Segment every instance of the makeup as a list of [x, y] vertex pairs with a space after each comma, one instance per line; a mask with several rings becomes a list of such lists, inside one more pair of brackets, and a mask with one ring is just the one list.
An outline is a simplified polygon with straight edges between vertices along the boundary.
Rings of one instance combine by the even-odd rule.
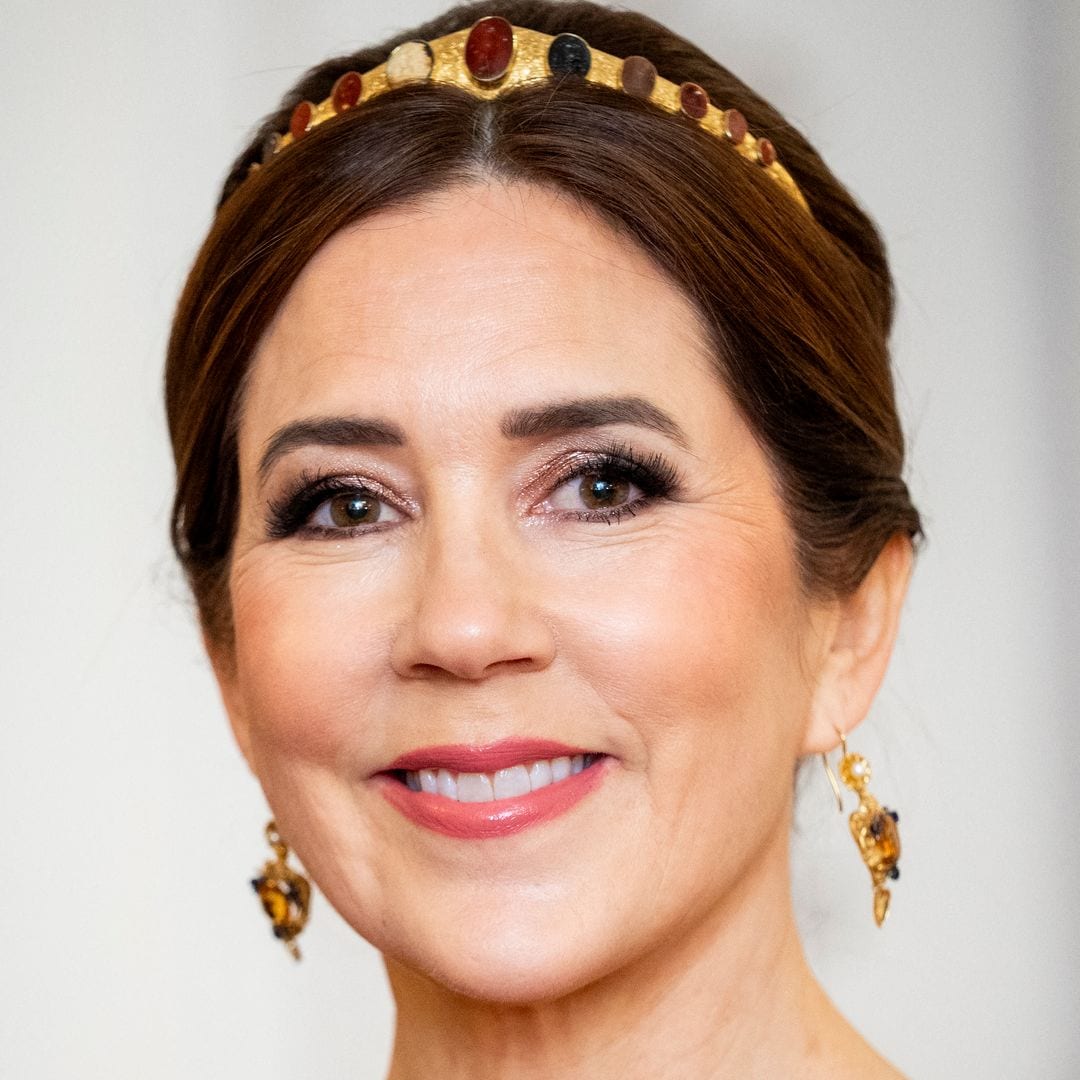
[[418, 826], [458, 839], [492, 839], [512, 835], [526, 828], [552, 820], [573, 808], [601, 783], [607, 771], [607, 755], [589, 752], [550, 740], [510, 739], [486, 746], [450, 745], [422, 748], [403, 755], [374, 777], [387, 801]]

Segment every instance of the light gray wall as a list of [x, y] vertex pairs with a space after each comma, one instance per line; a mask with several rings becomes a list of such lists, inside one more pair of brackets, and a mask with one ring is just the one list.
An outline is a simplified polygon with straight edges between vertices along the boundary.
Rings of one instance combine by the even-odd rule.
[[[0, 1076], [16, 1078], [381, 1077], [392, 1015], [377, 956], [317, 900], [303, 964], [295, 967], [272, 942], [245, 880], [262, 860], [263, 801], [229, 740], [186, 597], [164, 542], [171, 477], [158, 388], [170, 309], [209, 218], [217, 181], [249, 127], [306, 65], [433, 14], [441, 4], [309, 3], [50, 3], [5, 3], [0, 43], [0, 98], [4, 103], [0, 275], [0, 682]], [[1079, 7], [1071, 1], [947, 0], [693, 3], [639, 5], [713, 51], [799, 124], [879, 220], [891, 249], [901, 305], [895, 341], [901, 399], [912, 441], [911, 481], [930, 532], [889, 683], [857, 746], [874, 761], [880, 794], [903, 811], [905, 856], [888, 927], [872, 927], [866, 879], [819, 769], [805, 774], [795, 844], [799, 901], [811, 959], [837, 1001], [883, 1050], [915, 1077], [1062, 1078], [1080, 1076], [1076, 821], [1080, 631], [1080, 370]]]

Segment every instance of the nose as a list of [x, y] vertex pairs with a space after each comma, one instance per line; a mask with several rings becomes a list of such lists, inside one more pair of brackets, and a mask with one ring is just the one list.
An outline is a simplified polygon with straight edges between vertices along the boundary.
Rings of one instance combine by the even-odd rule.
[[404, 617], [393, 642], [391, 663], [399, 675], [410, 678], [436, 678], [446, 675], [477, 682], [499, 672], [541, 670], [551, 663], [555, 649], [555, 634], [541, 607], [542, 585], [526, 554], [527, 543], [498, 529], [478, 529], [474, 526], [432, 531], [420, 552], [420, 562]]

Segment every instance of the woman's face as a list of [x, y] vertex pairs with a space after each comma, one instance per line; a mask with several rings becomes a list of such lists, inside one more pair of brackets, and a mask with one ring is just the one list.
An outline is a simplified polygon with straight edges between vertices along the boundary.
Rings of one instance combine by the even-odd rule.
[[[283, 834], [344, 919], [394, 960], [475, 997], [525, 1001], [570, 991], [749, 906], [783, 902], [791, 786], [821, 663], [825, 608], [811, 607], [800, 590], [791, 534], [764, 455], [717, 378], [692, 307], [639, 250], [559, 197], [535, 187], [492, 183], [442, 193], [409, 210], [382, 213], [331, 239], [301, 274], [255, 353], [238, 433], [242, 503], [231, 574], [236, 657], [218, 667], [230, 715]], [[584, 768], [561, 778], [575, 754]]]

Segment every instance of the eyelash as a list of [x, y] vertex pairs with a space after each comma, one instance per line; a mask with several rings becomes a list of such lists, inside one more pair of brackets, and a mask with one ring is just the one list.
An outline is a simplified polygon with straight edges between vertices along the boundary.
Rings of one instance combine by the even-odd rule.
[[[641, 457], [628, 445], [615, 442], [577, 455], [548, 482], [552, 493], [571, 480], [595, 474], [632, 483], [642, 493], [630, 503], [608, 509], [554, 511], [566, 519], [587, 522], [617, 523], [625, 516], [632, 517], [651, 503], [675, 496], [681, 485], [677, 470], [657, 452]], [[369, 494], [395, 507], [395, 503], [378, 490], [356, 478], [325, 473], [304, 471], [283, 495], [269, 503], [267, 514], [267, 535], [274, 540], [296, 535], [314, 539], [327, 538], [342, 539], [379, 530], [384, 527], [377, 524], [332, 528], [309, 525], [308, 521], [327, 499], [339, 494]]]

